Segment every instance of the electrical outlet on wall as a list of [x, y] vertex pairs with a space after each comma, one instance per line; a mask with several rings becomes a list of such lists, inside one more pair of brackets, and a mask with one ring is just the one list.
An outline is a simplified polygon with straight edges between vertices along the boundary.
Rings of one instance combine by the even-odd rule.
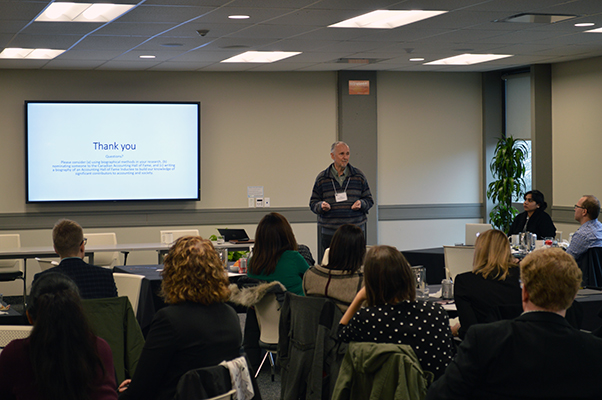
[[264, 207], [268, 207], [272, 206], [270, 204], [270, 198], [264, 198]]

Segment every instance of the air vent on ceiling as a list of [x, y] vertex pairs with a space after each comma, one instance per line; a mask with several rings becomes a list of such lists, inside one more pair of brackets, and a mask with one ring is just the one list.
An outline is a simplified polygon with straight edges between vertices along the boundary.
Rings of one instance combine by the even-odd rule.
[[497, 20], [492, 21], [495, 22], [506, 22], [529, 23], [550, 24], [570, 19], [576, 18], [576, 15], [562, 14], [554, 14], [532, 13], [521, 13], [503, 19]]
[[372, 64], [380, 62], [384, 60], [385, 59], [364, 58], [340, 58], [335, 61], [337, 63], [358, 64]]

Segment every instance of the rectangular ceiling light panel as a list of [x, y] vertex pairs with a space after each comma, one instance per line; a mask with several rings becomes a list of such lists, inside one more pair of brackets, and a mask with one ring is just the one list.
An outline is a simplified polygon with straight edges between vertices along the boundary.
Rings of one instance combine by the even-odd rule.
[[61, 54], [67, 50], [45, 49], [19, 48], [5, 48], [0, 54], [0, 58], [7, 59], [53, 59]]
[[447, 13], [447, 11], [433, 11], [411, 10], [378, 10], [328, 26], [338, 28], [359, 28], [382, 29], [391, 29], [406, 25], [442, 14]]
[[134, 7], [136, 5], [100, 3], [82, 3], [60, 2], [53, 2], [34, 20], [38, 22], [100, 22], [102, 23], [111, 21], [119, 17]]
[[274, 62], [290, 57], [300, 54], [302, 53], [300, 52], [269, 51], [248, 51], [238, 55], [224, 60], [220, 63], [270, 63]]
[[495, 60], [510, 57], [513, 55], [486, 54], [463, 54], [456, 56], [450, 57], [426, 63], [423, 65], [469, 65], [481, 63]]

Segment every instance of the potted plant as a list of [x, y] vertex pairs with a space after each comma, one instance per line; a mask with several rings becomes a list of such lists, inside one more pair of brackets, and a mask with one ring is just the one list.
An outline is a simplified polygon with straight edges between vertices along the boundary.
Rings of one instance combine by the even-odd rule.
[[520, 198], [523, 194], [525, 190], [524, 176], [526, 171], [525, 162], [528, 150], [525, 141], [518, 139], [514, 139], [512, 136], [500, 138], [496, 146], [495, 153], [490, 163], [490, 167], [494, 180], [488, 185], [487, 196], [495, 205], [489, 215], [491, 223], [494, 227], [507, 233], [511, 224], [518, 212], [512, 205], [513, 198]]

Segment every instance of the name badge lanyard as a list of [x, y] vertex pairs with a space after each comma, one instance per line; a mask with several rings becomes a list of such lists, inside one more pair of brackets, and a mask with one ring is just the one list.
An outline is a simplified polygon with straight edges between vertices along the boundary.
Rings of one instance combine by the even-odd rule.
[[347, 183], [343, 192], [344, 193], [337, 193], [336, 188], [334, 184], [334, 178], [331, 182], [333, 186], [333, 189], [335, 193], [335, 198], [336, 202], [340, 202], [347, 201], [347, 197], [346, 190], [347, 190], [350, 179], [350, 176], [347, 180]]

